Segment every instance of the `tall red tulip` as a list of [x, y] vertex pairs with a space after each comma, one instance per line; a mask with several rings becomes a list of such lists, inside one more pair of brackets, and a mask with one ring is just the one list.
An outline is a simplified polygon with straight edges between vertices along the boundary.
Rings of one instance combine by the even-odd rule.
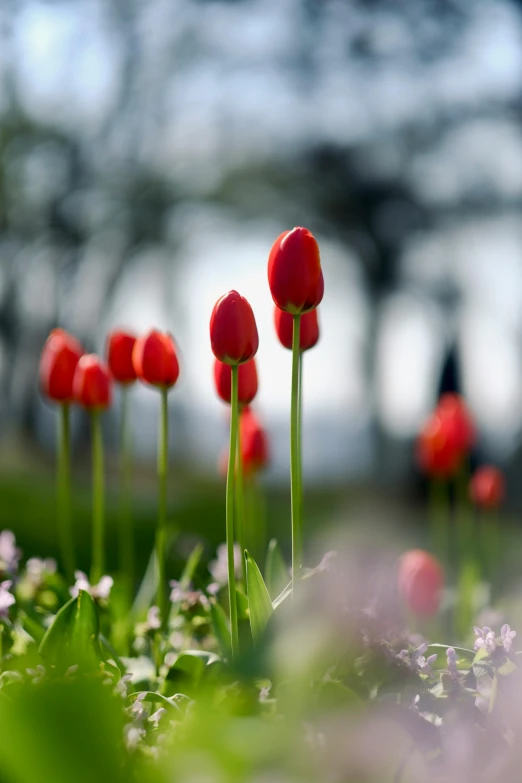
[[74, 400], [85, 408], [102, 410], [108, 407], [111, 402], [111, 378], [108, 369], [96, 355], [92, 354], [86, 354], [80, 358], [74, 374], [73, 387]]
[[220, 298], [216, 303], [212, 312], [210, 322], [210, 333], [211, 347], [215, 357], [225, 364], [234, 365], [245, 363], [254, 357], [258, 349], [259, 341], [256, 323], [253, 311], [247, 300], [236, 292], [232, 290]]
[[480, 508], [490, 510], [498, 508], [503, 502], [505, 495], [505, 481], [502, 472], [496, 467], [489, 465], [485, 465], [476, 470], [470, 482], [470, 495], [473, 502]]
[[132, 383], [136, 380], [137, 376], [132, 359], [133, 350], [136, 342], [136, 335], [122, 330], [114, 330], [109, 335], [107, 341], [107, 361], [111, 375], [118, 382], [125, 385]]
[[317, 307], [323, 298], [324, 284], [318, 244], [311, 232], [304, 227], [296, 227], [292, 230], [283, 232], [275, 241], [270, 251], [268, 263], [268, 280], [271, 293], [275, 304], [281, 309], [293, 314], [302, 314]]
[[84, 352], [79, 342], [63, 329], [58, 328], [52, 330], [44, 345], [41, 356], [39, 372], [41, 388], [46, 397], [56, 402], [63, 403], [70, 403], [73, 399], [73, 379], [77, 364]]
[[428, 618], [436, 614], [439, 608], [444, 584], [444, 575], [442, 567], [437, 559], [424, 550], [416, 549], [407, 552], [400, 558], [398, 573], [398, 584], [399, 592], [407, 608], [417, 616]]
[[463, 452], [454, 437], [454, 429], [451, 421], [435, 411], [428, 419], [421, 431], [417, 443], [417, 458], [421, 469], [431, 477], [448, 478], [456, 474], [462, 464]]
[[455, 393], [447, 393], [441, 396], [436, 409], [440, 416], [445, 420], [449, 435], [453, 439], [456, 449], [460, 450], [464, 454], [469, 452], [475, 443], [476, 437], [475, 426], [470, 412], [463, 398], [459, 395]]
[[[258, 378], [255, 358], [238, 366], [238, 401], [240, 405], [248, 405], [256, 396], [258, 389]], [[222, 362], [218, 359], [214, 360], [214, 380], [217, 393], [220, 398], [229, 405], [231, 401], [231, 396], [232, 370], [230, 365]]]
[[143, 336], [137, 339], [132, 354], [132, 361], [137, 377], [145, 383], [162, 388], [170, 388], [175, 384], [179, 376], [179, 364], [174, 341], [171, 335], [167, 333], [163, 333], [153, 329]]
[[[301, 352], [308, 350], [315, 346], [319, 339], [318, 311], [315, 309], [303, 314], [300, 320], [300, 336], [299, 347]], [[277, 335], [282, 345], [289, 350], [292, 350], [293, 333], [293, 317], [290, 313], [275, 306], [274, 311], [274, 321]]]

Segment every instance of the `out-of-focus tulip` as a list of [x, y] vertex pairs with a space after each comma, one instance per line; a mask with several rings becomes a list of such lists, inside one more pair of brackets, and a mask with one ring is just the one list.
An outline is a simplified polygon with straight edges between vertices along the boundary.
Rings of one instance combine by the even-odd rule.
[[455, 443], [455, 447], [463, 453], [468, 453], [474, 445], [476, 438], [475, 426], [470, 412], [463, 398], [459, 395], [455, 393], [445, 393], [440, 399], [436, 409], [439, 414], [447, 423], [446, 425]]
[[210, 337], [212, 350], [216, 358], [226, 364], [233, 365], [245, 363], [252, 359], [258, 350], [259, 341], [256, 323], [253, 311], [248, 301], [234, 290], [232, 290], [220, 298], [216, 303], [213, 309], [210, 321]]
[[51, 400], [61, 403], [70, 403], [73, 399], [73, 380], [76, 368], [80, 358], [84, 353], [81, 345], [76, 339], [64, 330], [59, 328], [52, 330], [43, 347], [39, 370], [40, 382], [43, 393]]
[[137, 377], [132, 358], [133, 351], [136, 340], [135, 335], [122, 330], [114, 330], [109, 334], [107, 342], [107, 360], [110, 372], [113, 378], [121, 384], [129, 384], [135, 381]]
[[420, 468], [431, 477], [448, 478], [456, 474], [462, 464], [463, 452], [458, 446], [454, 436], [454, 429], [452, 423], [436, 411], [429, 418], [422, 429], [417, 442], [417, 457]]
[[442, 567], [438, 560], [426, 551], [418, 549], [407, 551], [400, 559], [398, 573], [398, 584], [399, 592], [407, 608], [413, 613], [421, 617], [431, 617], [438, 611], [444, 584], [444, 575]]
[[107, 408], [111, 401], [111, 378], [108, 369], [98, 356], [91, 354], [86, 354], [80, 358], [76, 368], [73, 383], [74, 401], [86, 408], [92, 410], [99, 410]]
[[[319, 329], [317, 309], [302, 314], [300, 321], [300, 342], [299, 346], [301, 352], [308, 350], [316, 345], [319, 339]], [[282, 345], [287, 349], [292, 350], [293, 333], [293, 316], [289, 312], [282, 310], [276, 306], [274, 310], [274, 322], [278, 338]]]
[[175, 384], [179, 376], [179, 364], [173, 339], [171, 335], [153, 329], [143, 336], [137, 339], [132, 354], [132, 361], [137, 377], [142, 381], [150, 385], [162, 388], [170, 388]]
[[472, 500], [478, 507], [486, 509], [497, 509], [502, 503], [505, 496], [505, 481], [502, 473], [498, 468], [488, 465], [477, 469], [470, 481], [470, 495]]
[[308, 229], [301, 227], [296, 227], [290, 231], [283, 232], [275, 241], [270, 251], [268, 263], [268, 281], [273, 300], [279, 308], [293, 314], [304, 313], [317, 307], [323, 298], [324, 290], [324, 281], [321, 266], [319, 248], [314, 236]]
[[[258, 378], [255, 358], [238, 366], [238, 401], [240, 405], [248, 405], [256, 396], [258, 389]], [[231, 401], [231, 366], [222, 362], [218, 359], [215, 359], [214, 366], [214, 380], [217, 393], [220, 398], [229, 405]]]
[[253, 413], [251, 409], [247, 408], [241, 413], [240, 424], [241, 458], [245, 474], [252, 474], [264, 468], [268, 464], [269, 458], [269, 452], [268, 437], [257, 416]]

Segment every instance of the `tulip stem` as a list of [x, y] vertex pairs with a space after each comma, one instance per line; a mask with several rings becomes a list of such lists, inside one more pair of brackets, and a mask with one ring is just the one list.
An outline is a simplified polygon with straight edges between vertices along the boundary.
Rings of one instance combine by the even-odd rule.
[[104, 567], [104, 459], [101, 420], [101, 410], [93, 409], [90, 414], [91, 422], [92, 457], [92, 552], [91, 583], [96, 584], [103, 575]]
[[294, 597], [299, 576], [299, 570], [302, 564], [302, 530], [301, 465], [299, 423], [299, 408], [300, 342], [300, 325], [301, 315], [296, 313], [293, 317], [292, 364], [291, 407], [290, 447], [291, 459], [291, 507], [292, 529], [292, 584]]
[[242, 571], [243, 581], [246, 586], [246, 562], [244, 556], [244, 552], [246, 548], [246, 527], [245, 508], [244, 477], [241, 438], [241, 426], [239, 425], [237, 429], [237, 453], [236, 460], [237, 466], [236, 489], [236, 538], [239, 544], [241, 555]]
[[449, 498], [449, 488], [445, 479], [441, 477], [435, 476], [429, 480], [429, 507], [431, 527], [431, 544], [434, 554], [444, 563], [449, 564], [448, 560], [449, 556], [449, 517], [450, 513]]
[[158, 453], [159, 500], [158, 515], [158, 522], [156, 534], [156, 554], [158, 579], [157, 594], [157, 603], [159, 607], [163, 630], [167, 629], [169, 611], [167, 591], [166, 566], [166, 536], [167, 514], [167, 480], [168, 458], [168, 388], [161, 388], [160, 435]]
[[71, 514], [70, 469], [70, 409], [68, 403], [60, 405], [60, 412], [58, 422], [57, 486], [59, 536], [62, 562], [69, 585], [74, 582], [75, 558]]
[[226, 532], [228, 567], [228, 580], [232, 652], [233, 659], [237, 656], [239, 649], [238, 626], [234, 555], [234, 500], [235, 480], [236, 450], [238, 439], [238, 366], [234, 364], [231, 368], [231, 409], [230, 432], [230, 445], [227, 477], [226, 500]]
[[132, 480], [132, 450], [130, 426], [128, 412], [129, 407], [128, 386], [123, 385], [121, 389], [120, 449], [120, 477], [119, 518], [120, 525], [119, 534], [119, 564], [121, 573], [129, 590], [129, 600], [132, 600], [132, 594], [134, 587], [134, 553], [131, 506]]

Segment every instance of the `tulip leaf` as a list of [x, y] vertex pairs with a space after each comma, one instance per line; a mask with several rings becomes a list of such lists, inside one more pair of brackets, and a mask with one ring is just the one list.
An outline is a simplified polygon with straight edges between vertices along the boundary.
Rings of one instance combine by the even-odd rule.
[[269, 620], [273, 613], [272, 603], [266, 586], [260, 571], [256, 563], [247, 551], [245, 551], [247, 591], [248, 597], [251, 629], [254, 643], [258, 644], [262, 638]]
[[286, 565], [279, 545], [276, 539], [271, 539], [268, 548], [265, 569], [265, 578], [268, 591], [273, 601], [279, 595], [288, 583], [289, 575], [289, 571]]
[[42, 657], [48, 660], [50, 664], [63, 668], [76, 664], [86, 668], [96, 668], [103, 657], [101, 651], [99, 639], [99, 621], [97, 608], [92, 598], [88, 592], [80, 590], [78, 596], [72, 599], [60, 609], [44, 636], [39, 647], [39, 652]]

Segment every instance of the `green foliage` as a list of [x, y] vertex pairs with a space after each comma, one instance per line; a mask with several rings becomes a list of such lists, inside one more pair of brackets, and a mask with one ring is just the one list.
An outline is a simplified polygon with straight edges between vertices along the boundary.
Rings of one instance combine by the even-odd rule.
[[248, 552], [245, 552], [247, 589], [250, 621], [252, 636], [255, 644], [259, 644], [263, 637], [267, 625], [273, 613], [273, 608], [269, 593], [266, 586], [258, 566]]
[[86, 668], [94, 669], [103, 658], [99, 640], [99, 624], [98, 611], [92, 598], [86, 591], [80, 590], [78, 596], [72, 599], [60, 609], [51, 625], [43, 638], [39, 648], [39, 652], [43, 659], [62, 669], [79, 664]]

